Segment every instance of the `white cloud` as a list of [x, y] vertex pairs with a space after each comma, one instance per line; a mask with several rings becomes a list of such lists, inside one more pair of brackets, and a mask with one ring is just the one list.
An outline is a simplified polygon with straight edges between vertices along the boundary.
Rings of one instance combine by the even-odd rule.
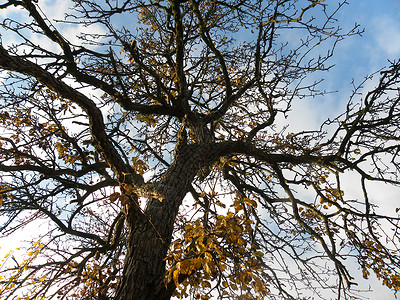
[[375, 52], [380, 50], [384, 52], [384, 55], [390, 58], [397, 58], [400, 54], [400, 24], [399, 20], [394, 18], [387, 15], [383, 15], [378, 18], [374, 19], [370, 28], [373, 28], [373, 36], [376, 43]]
[[0, 9], [0, 18], [2, 19], [9, 18], [14, 19], [14, 17], [18, 15], [21, 12], [22, 8], [18, 7], [16, 7], [12, 5], [5, 9]]

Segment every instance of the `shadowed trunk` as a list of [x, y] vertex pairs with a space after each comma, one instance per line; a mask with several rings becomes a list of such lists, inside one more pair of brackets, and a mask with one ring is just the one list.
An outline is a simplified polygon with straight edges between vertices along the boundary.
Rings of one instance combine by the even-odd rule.
[[139, 214], [137, 209], [132, 208], [128, 210], [127, 219], [129, 230], [129, 234], [128, 249], [125, 260], [123, 275], [117, 291], [116, 300], [151, 300], [170, 299], [175, 287], [172, 283], [167, 288], [164, 283], [165, 267], [165, 259], [171, 241], [174, 224], [175, 219], [182, 201], [188, 192], [190, 185], [200, 166], [199, 159], [204, 160], [204, 149], [200, 151], [197, 147], [186, 147], [186, 152], [177, 156], [175, 160], [157, 187], [158, 192], [165, 196], [164, 202], [160, 202], [155, 199], [151, 199], [145, 211], [145, 215]]

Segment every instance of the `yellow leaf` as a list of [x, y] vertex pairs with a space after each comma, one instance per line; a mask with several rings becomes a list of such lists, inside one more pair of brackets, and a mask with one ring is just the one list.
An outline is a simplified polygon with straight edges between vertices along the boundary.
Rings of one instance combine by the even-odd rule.
[[248, 198], [244, 198], [244, 200], [243, 198], [244, 202], [251, 206], [256, 208], [257, 206], [257, 202]]
[[190, 274], [190, 273], [193, 268], [192, 262], [188, 260], [187, 260], [180, 262], [180, 273], [183, 274]]
[[260, 251], [256, 251], [252, 253], [254, 254], [252, 255], [255, 255], [257, 257], [261, 257], [265, 254], [264, 253]]
[[180, 286], [179, 281], [179, 270], [177, 269], [173, 271], [173, 279], [176, 286], [178, 288], [181, 290], [184, 289]]
[[210, 275], [211, 274], [211, 270], [208, 264], [208, 262], [203, 262], [203, 267], [205, 272]]
[[202, 260], [202, 264], [205, 272], [209, 275], [213, 274], [211, 268], [213, 263], [212, 262], [212, 258], [210, 253], [206, 252], [205, 255], [204, 259]]
[[113, 202], [115, 202], [118, 198], [119, 200], [120, 194], [119, 192], [118, 192], [116, 192], [112, 194], [109, 196], [110, 201]]

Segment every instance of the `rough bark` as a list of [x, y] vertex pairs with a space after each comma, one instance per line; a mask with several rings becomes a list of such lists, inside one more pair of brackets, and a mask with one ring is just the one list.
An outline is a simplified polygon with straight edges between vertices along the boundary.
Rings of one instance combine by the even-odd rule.
[[157, 187], [158, 192], [166, 198], [161, 202], [156, 199], [151, 199], [144, 213], [139, 213], [135, 207], [128, 208], [126, 219], [130, 230], [129, 234], [128, 249], [125, 260], [122, 280], [119, 285], [115, 300], [133, 300], [170, 299], [175, 287], [173, 283], [168, 284], [164, 282], [165, 268], [165, 259], [171, 240], [174, 227], [174, 222], [180, 206], [190, 187], [192, 181], [201, 166], [208, 163], [205, 159], [209, 147], [190, 147], [186, 145], [177, 154], [175, 160]]

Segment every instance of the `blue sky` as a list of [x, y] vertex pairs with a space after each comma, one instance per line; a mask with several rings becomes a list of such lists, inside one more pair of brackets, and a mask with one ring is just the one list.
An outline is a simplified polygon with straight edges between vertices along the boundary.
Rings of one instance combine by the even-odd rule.
[[[334, 67], [328, 71], [318, 75], [324, 79], [320, 86], [320, 90], [335, 91], [334, 93], [319, 97], [311, 98], [295, 103], [293, 110], [297, 114], [300, 109], [303, 117], [295, 125], [307, 129], [316, 129], [328, 117], [334, 117], [343, 112], [352, 90], [352, 80], [356, 85], [361, 83], [365, 77], [389, 65], [388, 60], [396, 60], [400, 58], [400, 0], [385, 0], [381, 1], [365, 0], [359, 1], [353, 0], [343, 7], [337, 16], [342, 28], [349, 31], [357, 23], [364, 30], [363, 34], [349, 37], [338, 43], [334, 55], [329, 61]], [[337, 1], [325, 1], [330, 5], [337, 5]]]
[[[323, 120], [327, 117], [335, 117], [342, 111], [351, 93], [351, 82], [354, 78], [355, 83], [360, 83], [364, 77], [389, 64], [388, 60], [396, 60], [400, 58], [400, 0], [349, 0], [349, 5], [344, 6], [338, 17], [339, 21], [343, 28], [349, 29], [356, 23], [360, 24], [365, 30], [361, 37], [357, 36], [350, 37], [339, 43], [335, 51], [335, 55], [330, 62], [336, 66], [328, 72], [321, 74], [325, 79], [321, 86], [322, 89], [338, 92], [321, 97], [311, 98], [294, 104], [294, 111], [299, 115], [295, 116], [298, 129], [317, 129]], [[375, 291], [364, 295], [367, 299], [387, 300], [396, 299], [391, 292], [372, 277], [368, 280], [360, 279], [360, 288], [367, 288], [370, 284]], [[62, 19], [63, 11], [68, 1], [45, 0], [39, 2], [50, 19], [55, 18]], [[397, 191], [387, 191], [385, 195], [400, 198]], [[76, 29], [71, 29], [64, 33], [71, 36]], [[326, 0], [328, 4], [337, 5], [337, 1]], [[0, 251], [0, 258], [7, 249], [3, 247]], [[5, 18], [4, 12], [0, 10], [0, 19]], [[10, 42], [3, 38], [3, 44]]]
[[[361, 83], [365, 76], [375, 72], [384, 67], [389, 65], [388, 60], [400, 60], [400, 0], [383, 0], [379, 1], [369, 0], [361, 1], [350, 1], [342, 10], [338, 16], [339, 21], [343, 28], [349, 29], [356, 23], [360, 24], [365, 30], [361, 37], [357, 36], [350, 37], [339, 43], [335, 51], [335, 56], [329, 61], [336, 66], [328, 72], [322, 74], [325, 79], [320, 88], [338, 92], [320, 97], [306, 99], [293, 105], [293, 109], [296, 113], [297, 117], [296, 129], [316, 129], [326, 117], [334, 117], [341, 113], [351, 94], [352, 87], [351, 83], [354, 78], [355, 85]], [[361, 278], [359, 268], [354, 264], [353, 273], [359, 283], [358, 289], [368, 289], [370, 285], [373, 292], [364, 293], [365, 299], [378, 300], [386, 300], [397, 299], [390, 290], [385, 287], [372, 274], [368, 280]], [[386, 186], [376, 186], [375, 191], [375, 199], [382, 204], [382, 209], [388, 209], [393, 211], [393, 205], [400, 200], [398, 189], [391, 189]], [[345, 184], [352, 194], [359, 193], [354, 186], [354, 182], [350, 181]], [[366, 83], [366, 90], [373, 85], [373, 81]], [[338, 1], [327, 1], [328, 4], [336, 5]]]

